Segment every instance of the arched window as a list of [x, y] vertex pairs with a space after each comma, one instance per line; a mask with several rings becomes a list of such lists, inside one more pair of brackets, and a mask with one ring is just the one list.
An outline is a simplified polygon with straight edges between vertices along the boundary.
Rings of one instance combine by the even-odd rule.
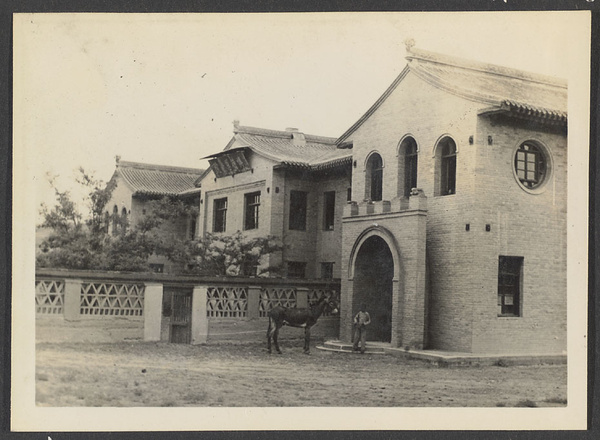
[[383, 162], [381, 156], [375, 152], [369, 158], [367, 162], [366, 173], [366, 197], [372, 201], [382, 201], [383, 168]]
[[118, 208], [116, 205], [113, 207], [112, 224], [112, 235], [117, 235], [119, 230], [119, 217]]
[[456, 145], [453, 139], [446, 137], [439, 142], [436, 151], [436, 161], [437, 167], [436, 178], [437, 182], [436, 189], [436, 195], [442, 196], [454, 194], [456, 193]]
[[408, 137], [403, 140], [398, 151], [398, 173], [404, 173], [398, 176], [399, 189], [398, 194], [409, 198], [412, 189], [417, 187], [418, 152], [416, 142], [413, 137]]

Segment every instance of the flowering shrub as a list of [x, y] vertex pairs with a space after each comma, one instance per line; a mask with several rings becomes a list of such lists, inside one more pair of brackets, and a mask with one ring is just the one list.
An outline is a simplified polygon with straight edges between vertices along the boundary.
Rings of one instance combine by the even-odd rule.
[[278, 238], [273, 236], [249, 238], [239, 231], [232, 235], [212, 234], [208, 233], [201, 239], [190, 241], [170, 241], [162, 244], [158, 253], [166, 256], [172, 261], [180, 264], [189, 273], [211, 276], [278, 276], [281, 271], [280, 265], [270, 265], [269, 257], [283, 249], [283, 245]]

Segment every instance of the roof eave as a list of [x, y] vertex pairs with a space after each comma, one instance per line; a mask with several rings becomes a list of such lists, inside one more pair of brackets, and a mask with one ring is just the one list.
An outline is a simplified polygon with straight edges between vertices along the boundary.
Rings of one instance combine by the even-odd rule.
[[508, 101], [503, 101], [500, 105], [491, 107], [484, 108], [478, 111], [478, 115], [483, 116], [494, 116], [501, 115], [523, 120], [529, 120], [548, 125], [566, 127], [568, 122], [568, 116], [565, 112], [554, 110], [538, 108], [524, 104], [521, 104]]

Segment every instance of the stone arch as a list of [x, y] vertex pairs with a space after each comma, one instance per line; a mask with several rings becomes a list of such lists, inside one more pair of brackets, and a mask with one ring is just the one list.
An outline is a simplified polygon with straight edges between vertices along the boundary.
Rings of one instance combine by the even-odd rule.
[[386, 228], [377, 224], [373, 224], [372, 226], [366, 229], [359, 235], [355, 241], [350, 254], [348, 270], [349, 278], [351, 281], [354, 277], [354, 268], [358, 251], [367, 239], [373, 236], [379, 236], [386, 242], [391, 252], [394, 265], [394, 282], [400, 279], [400, 254], [399, 247], [392, 233]]
[[457, 155], [459, 152], [459, 145], [454, 136], [449, 133], [445, 133], [438, 137], [438, 138], [434, 144], [434, 145], [431, 152], [433, 158], [437, 157], [436, 156], [438, 147], [442, 141], [448, 138], [452, 140], [454, 142]]
[[399, 261], [397, 247], [389, 232], [385, 229], [378, 226], [373, 226], [367, 230], [356, 240], [351, 259], [353, 292], [352, 305], [352, 317], [356, 314], [360, 308], [361, 304], [365, 304], [367, 310], [371, 316], [371, 324], [366, 332], [369, 341], [391, 342], [393, 337], [392, 323], [397, 322], [393, 315], [398, 312], [394, 305], [398, 301], [397, 290], [393, 286], [397, 284]]

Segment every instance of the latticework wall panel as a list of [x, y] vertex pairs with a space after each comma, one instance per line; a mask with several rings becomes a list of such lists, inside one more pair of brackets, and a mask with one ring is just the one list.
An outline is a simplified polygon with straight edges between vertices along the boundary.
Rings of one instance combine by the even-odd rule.
[[274, 287], [270, 288], [263, 288], [261, 291], [259, 303], [259, 317], [266, 317], [272, 308], [280, 305], [286, 307], [296, 307], [297, 299], [296, 290], [293, 288], [281, 288]]
[[117, 316], [143, 316], [144, 292], [144, 285], [136, 284], [131, 284], [101, 282], [97, 283], [81, 283], [80, 312], [81, 315]]
[[64, 295], [64, 288], [65, 284], [63, 280], [38, 280], [36, 283], [35, 301], [36, 305], [36, 313], [50, 315], [60, 315], [63, 313]]
[[212, 318], [243, 318], [247, 316], [248, 304], [248, 292], [246, 287], [209, 287], [207, 291], [207, 317]]

